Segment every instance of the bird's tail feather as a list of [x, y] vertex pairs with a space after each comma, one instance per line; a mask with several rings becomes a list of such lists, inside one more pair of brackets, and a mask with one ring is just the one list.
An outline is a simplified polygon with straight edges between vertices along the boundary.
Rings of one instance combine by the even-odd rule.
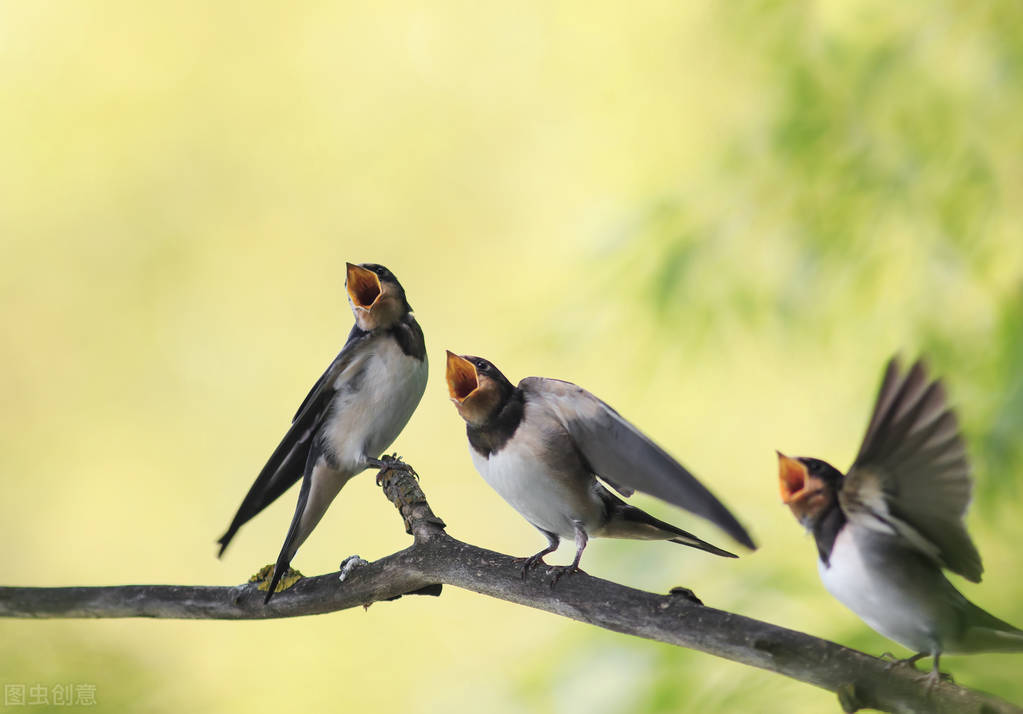
[[670, 539], [670, 542], [690, 546], [723, 557], [735, 558], [739, 557], [735, 554], [715, 546], [694, 536], [687, 534], [687, 536]]
[[965, 634], [963, 641], [963, 650], [969, 652], [1023, 652], [1023, 631], [995, 629], [984, 627], [972, 627]]
[[967, 616], [968, 625], [964, 634], [962, 642], [962, 650], [969, 652], [1023, 652], [1023, 631], [996, 617], [970, 602], [966, 601], [968, 607]]
[[226, 532], [216, 541], [219, 545], [218, 558], [223, 556], [224, 552], [242, 525], [246, 523], [278, 498], [303, 476], [303, 468], [310, 452], [308, 440], [300, 443], [285, 454], [278, 454], [280, 447], [275, 452], [249, 490]]
[[648, 540], [665, 540], [695, 548], [724, 557], [737, 558], [735, 554], [717, 547], [688, 532], [654, 517], [642, 510], [615, 499], [616, 503], [612, 504], [610, 517], [599, 534], [604, 537], [629, 538]]

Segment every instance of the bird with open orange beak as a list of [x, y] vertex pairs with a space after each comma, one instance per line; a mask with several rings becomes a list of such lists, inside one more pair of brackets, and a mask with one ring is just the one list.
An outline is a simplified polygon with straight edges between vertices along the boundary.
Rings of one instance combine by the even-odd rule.
[[298, 480], [303, 479], [294, 515], [274, 569], [266, 597], [268, 603], [296, 552], [321, 519], [331, 502], [350, 478], [368, 468], [378, 468], [395, 463], [379, 459], [403, 429], [421, 400], [427, 381], [428, 367], [423, 333], [396, 277], [384, 266], [367, 263], [358, 265], [347, 263], [346, 291], [356, 321], [343, 348], [304, 399], [288, 430], [251, 487], [226, 533], [219, 539], [221, 556], [240, 527], [278, 498]]
[[737, 557], [685, 531], [658, 519], [618, 498], [611, 489], [627, 497], [639, 490], [709, 519], [745, 546], [756, 548], [750, 536], [720, 501], [675, 460], [601, 400], [573, 383], [531, 376], [514, 385], [490, 362], [478, 357], [457, 355], [448, 351], [446, 373], [450, 397], [466, 424], [471, 456], [475, 467], [491, 487], [546, 537], [549, 546], [524, 561], [523, 576], [558, 548], [561, 538], [573, 538], [577, 549], [571, 565], [550, 568], [552, 586], [564, 575], [578, 570], [580, 559], [590, 537], [604, 537], [670, 541], [727, 557]]
[[918, 653], [904, 661], [908, 663], [933, 655], [929, 683], [938, 681], [940, 656], [945, 652], [1023, 651], [1023, 632], [969, 602], [943, 575], [944, 567], [974, 582], [981, 581], [982, 561], [963, 523], [972, 487], [969, 465], [954, 413], [948, 408], [942, 383], [929, 380], [923, 363], [919, 361], [904, 375], [896, 358], [888, 364], [862, 446], [846, 475], [820, 459], [778, 455], [780, 493], [796, 518], [816, 539], [819, 575], [828, 591], [878, 632]]

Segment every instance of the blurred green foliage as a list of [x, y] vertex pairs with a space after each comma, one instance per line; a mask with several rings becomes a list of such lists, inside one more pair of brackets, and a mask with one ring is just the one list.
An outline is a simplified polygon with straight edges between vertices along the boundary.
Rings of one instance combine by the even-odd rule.
[[[699, 199], [706, 188], [684, 185], [657, 200], [624, 232], [629, 265], [665, 327], [685, 326], [667, 333], [689, 341], [708, 330], [776, 328], [787, 338], [831, 343], [851, 333], [849, 320], [901, 328], [903, 346], [920, 350], [955, 381], [986, 396], [981, 416], [967, 415], [967, 429], [977, 444], [976, 457], [990, 477], [981, 481], [985, 494], [1014, 491], [1013, 471], [1023, 462], [1023, 444], [1020, 440], [1023, 320], [1023, 293], [1018, 206], [1023, 178], [1023, 63], [1023, 10], [1018, 6], [936, 8], [900, 16], [862, 4], [835, 24], [809, 21], [808, 6], [729, 5], [719, 26], [732, 42], [757, 56], [769, 91], [758, 121], [729, 137], [712, 164], [716, 202]], [[752, 235], [766, 246], [742, 255]], [[885, 351], [874, 350], [879, 365]]]
[[[295, 501], [291, 493], [244, 529], [222, 562], [212, 546], [307, 388], [340, 345], [350, 324], [342, 286], [344, 260], [381, 261], [400, 276], [426, 333], [434, 371], [422, 406], [395, 446], [420, 472], [431, 503], [456, 537], [516, 555], [534, 552], [543, 541], [474, 474], [438, 368], [445, 348], [486, 355], [514, 380], [533, 373], [574, 380], [608, 400], [688, 464], [740, 515], [762, 545], [754, 555], [727, 562], [666, 544], [593, 542], [583, 565], [592, 574], [659, 591], [685, 584], [710, 604], [877, 652], [893, 647], [831, 599], [817, 581], [813, 545], [777, 500], [773, 448], [847, 464], [857, 448], [883, 363], [891, 353], [924, 354], [947, 381], [969, 441], [979, 496], [968, 522], [988, 566], [983, 585], [960, 584], [967, 596], [1011, 623], [1023, 623], [1019, 554], [1023, 411], [1023, 11], [1016, 3], [900, 5], [879, 2], [567, 3], [505, 7], [441, 2], [427, 8], [394, 0], [366, 6], [345, 3], [141, 5], [132, 2], [0, 5], [0, 392], [0, 490], [0, 539], [6, 544], [4, 580], [15, 584], [238, 583], [276, 555]], [[266, 623], [146, 622], [0, 622], [0, 683], [95, 682], [101, 711], [347, 709], [386, 712], [819, 712], [836, 706], [831, 696], [792, 681], [687, 651], [607, 633], [454, 590], [441, 597], [375, 605], [366, 612]], [[326, 572], [352, 552], [374, 559], [407, 543], [399, 521], [368, 478], [350, 484], [295, 561], [304, 572]], [[944, 658], [959, 682], [1023, 702], [1018, 655]], [[728, 547], [705, 523], [648, 500], [651, 511]]]

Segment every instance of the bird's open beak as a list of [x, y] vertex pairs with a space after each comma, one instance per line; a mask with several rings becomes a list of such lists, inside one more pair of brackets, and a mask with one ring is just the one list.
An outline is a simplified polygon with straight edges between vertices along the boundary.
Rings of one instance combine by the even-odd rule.
[[475, 392], [479, 385], [475, 364], [447, 350], [446, 376], [450, 396], [453, 401], [459, 404]]
[[347, 263], [347, 271], [346, 286], [348, 294], [354, 306], [368, 311], [381, 296], [382, 292], [378, 276], [372, 271], [351, 263]]
[[796, 459], [787, 456], [778, 451], [779, 469], [779, 482], [781, 497], [784, 504], [790, 505], [809, 496], [812, 492], [819, 489], [811, 487], [811, 479], [804, 464]]

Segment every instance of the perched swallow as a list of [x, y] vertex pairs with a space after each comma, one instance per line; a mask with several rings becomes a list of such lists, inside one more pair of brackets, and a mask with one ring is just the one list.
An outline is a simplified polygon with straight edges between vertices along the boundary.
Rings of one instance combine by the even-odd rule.
[[888, 364], [864, 440], [855, 461], [845, 476], [827, 462], [812, 458], [778, 455], [781, 499], [816, 540], [819, 574], [828, 591], [878, 632], [918, 653], [905, 662], [933, 655], [933, 668], [927, 677], [931, 684], [938, 681], [940, 654], [994, 651], [1023, 651], [1023, 632], [991, 615], [967, 600], [941, 573], [944, 567], [976, 583], [982, 578], [981, 557], [961, 521], [969, 503], [972, 485], [969, 465], [955, 415], [947, 406], [945, 391], [940, 381], [930, 381], [920, 360], [904, 375], [894, 357]]
[[564, 574], [576, 571], [589, 537], [605, 537], [671, 541], [727, 557], [737, 557], [626, 503], [597, 481], [597, 477], [627, 498], [638, 489], [709, 519], [746, 547], [756, 548], [749, 535], [725, 507], [682, 466], [601, 400], [573, 383], [531, 376], [514, 385], [490, 362], [475, 356], [460, 356], [448, 351], [446, 373], [450, 396], [466, 424], [473, 464], [489, 485], [548, 539], [548, 547], [526, 559], [522, 575], [543, 561], [544, 556], [556, 550], [562, 537], [575, 539], [576, 555], [570, 567], [553, 568], [552, 586]]
[[368, 468], [382, 468], [385, 464], [377, 458], [398, 436], [420, 402], [426, 386], [428, 369], [423, 332], [412, 314], [405, 292], [394, 275], [380, 264], [347, 264], [346, 290], [356, 321], [343, 348], [306, 396], [285, 435], [254, 482], [225, 534], [219, 539], [221, 556], [238, 529], [304, 476], [295, 513], [283, 545], [266, 598], [267, 603], [299, 547], [306, 540], [344, 484], [355, 475]]

